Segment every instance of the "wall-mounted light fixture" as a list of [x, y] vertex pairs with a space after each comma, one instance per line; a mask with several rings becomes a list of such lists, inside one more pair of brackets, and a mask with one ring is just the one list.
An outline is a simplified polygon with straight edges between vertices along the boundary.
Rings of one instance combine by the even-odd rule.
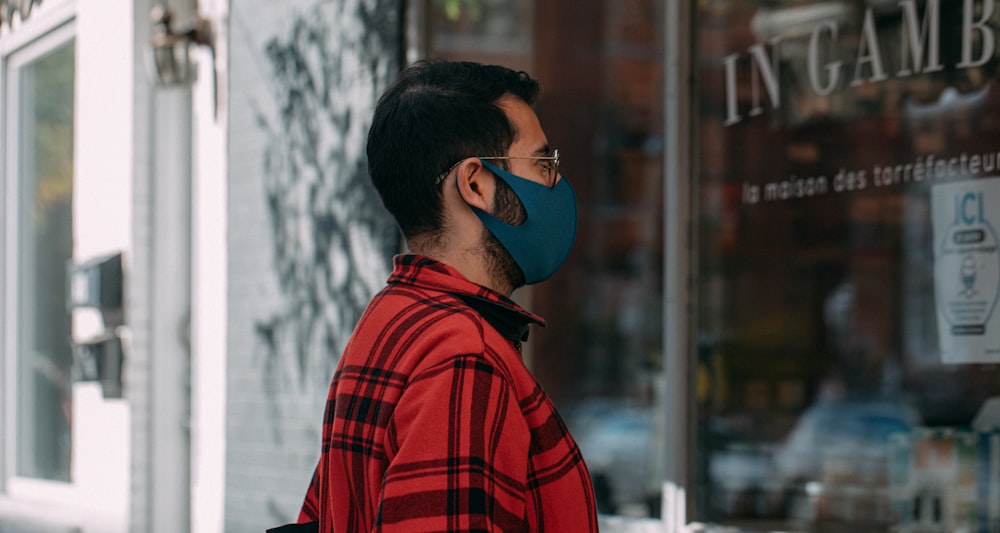
[[191, 57], [191, 48], [198, 46], [207, 46], [210, 52], [213, 98], [213, 111], [218, 117], [218, 73], [216, 63], [215, 38], [210, 21], [204, 18], [198, 17], [178, 31], [172, 28], [173, 14], [164, 1], [154, 7], [151, 12], [151, 18], [154, 25], [153, 34], [147, 47], [147, 70], [153, 84], [160, 87], [187, 85], [194, 81], [195, 70]]
[[20, 18], [22, 22], [27, 19], [31, 12], [32, 8], [35, 4], [40, 4], [42, 0], [0, 0], [0, 25], [6, 22], [9, 28], [13, 26], [13, 17], [15, 13], [19, 14]]
[[[155, 28], [147, 50], [150, 77], [157, 86], [185, 85], [194, 80], [194, 70], [189, 52], [193, 46], [208, 46], [212, 54], [213, 63], [215, 55], [214, 42], [210, 21], [199, 17], [179, 31], [174, 31], [172, 24], [173, 14], [165, 4], [157, 4], [150, 13]], [[213, 76], [215, 70], [213, 64]]]

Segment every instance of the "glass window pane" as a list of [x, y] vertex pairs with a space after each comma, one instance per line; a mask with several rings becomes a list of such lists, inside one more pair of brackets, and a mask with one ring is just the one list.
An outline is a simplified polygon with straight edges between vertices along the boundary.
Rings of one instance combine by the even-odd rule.
[[547, 320], [547, 327], [534, 329], [525, 350], [529, 366], [556, 404], [579, 443], [594, 479], [600, 513], [656, 517], [660, 511], [660, 488], [663, 482], [664, 424], [659, 375], [662, 367], [663, 273], [663, 76], [662, 1], [651, 0], [629, 2], [561, 0], [496, 0], [477, 2], [428, 1], [428, 56], [498, 63], [530, 72], [543, 86], [536, 109], [552, 148], [558, 148], [562, 158], [560, 170], [577, 191], [579, 215], [577, 239], [566, 265], [550, 280], [517, 292], [514, 296]]
[[19, 69], [19, 103], [17, 147], [21, 193], [19, 225], [18, 275], [19, 289], [18, 297], [19, 343], [17, 354], [17, 440], [16, 475], [62, 481], [70, 480], [71, 369], [70, 320], [66, 305], [66, 266], [72, 255], [74, 45], [70, 42]]
[[697, 193], [697, 383], [698, 463], [695, 500], [698, 518], [756, 529], [795, 531], [984, 531], [996, 529], [998, 425], [975, 418], [989, 398], [1000, 396], [1000, 322], [992, 315], [1000, 285], [995, 229], [1000, 218], [1000, 119], [994, 39], [999, 20], [996, 12], [971, 9], [979, 2], [755, 2], [718, 0], [698, 3], [698, 70]]

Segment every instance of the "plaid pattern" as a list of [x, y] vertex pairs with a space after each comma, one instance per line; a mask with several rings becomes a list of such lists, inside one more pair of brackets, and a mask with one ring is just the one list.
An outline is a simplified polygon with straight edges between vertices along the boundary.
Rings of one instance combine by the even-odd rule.
[[589, 474], [577, 446], [551, 402], [523, 364], [515, 339], [507, 338], [462, 300], [470, 298], [493, 305], [492, 314], [505, 315], [505, 322], [544, 323], [503, 296], [466, 280], [451, 267], [422, 256], [397, 256], [387, 286], [372, 300], [355, 330], [332, 381], [323, 427], [322, 453], [299, 517], [299, 523], [318, 521], [320, 532], [401, 531], [532, 531], [580, 533], [597, 530], [596, 508]]

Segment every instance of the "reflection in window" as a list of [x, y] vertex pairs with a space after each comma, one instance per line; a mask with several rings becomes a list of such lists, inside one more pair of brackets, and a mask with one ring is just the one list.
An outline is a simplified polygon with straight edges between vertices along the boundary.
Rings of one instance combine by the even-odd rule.
[[658, 378], [662, 366], [663, 164], [663, 77], [662, 2], [651, 0], [631, 2], [556, 0], [535, 3], [527, 0], [433, 1], [427, 3], [429, 56], [497, 63], [530, 72], [543, 86], [536, 109], [551, 145], [562, 153], [561, 173], [572, 183], [578, 195], [579, 220], [577, 238], [567, 264], [550, 280], [514, 294], [547, 320], [548, 327], [534, 330], [525, 350], [529, 366], [557, 405], [580, 444], [594, 480], [601, 513], [652, 517], [660, 512], [663, 446], [662, 393]]
[[[699, 519], [792, 531], [976, 531], [998, 523], [986, 503], [998, 501], [989, 487], [998, 473], [986, 465], [1000, 455], [996, 428], [975, 418], [990, 397], [1000, 396], [1000, 364], [988, 351], [969, 348], [967, 364], [948, 363], [938, 319], [943, 305], [936, 263], [941, 263], [938, 216], [951, 205], [934, 205], [934, 198], [954, 186], [973, 191], [993, 190], [1000, 169], [986, 155], [1000, 152], [1000, 94], [995, 57], [963, 68], [963, 2], [877, 2], [805, 3], [791, 0], [765, 3], [721, 1], [700, 4], [698, 172], [697, 396], [698, 460], [696, 506]], [[910, 38], [925, 36], [919, 69]], [[960, 162], [981, 154], [975, 167]], [[995, 32], [998, 18], [984, 22]], [[913, 21], [935, 21], [915, 28]]]
[[70, 321], [66, 306], [66, 266], [72, 255], [73, 139], [74, 45], [70, 42], [19, 69], [18, 146], [20, 204], [17, 276], [19, 287], [18, 295], [19, 343], [17, 353], [17, 449], [16, 475], [60, 481], [70, 480], [71, 368]]
[[432, 5], [434, 32], [431, 37], [438, 47], [444, 47], [475, 43], [478, 52], [507, 48], [507, 53], [522, 53], [530, 50], [531, 38], [532, 2], [522, 0], [518, 1], [506, 0], [433, 0]]

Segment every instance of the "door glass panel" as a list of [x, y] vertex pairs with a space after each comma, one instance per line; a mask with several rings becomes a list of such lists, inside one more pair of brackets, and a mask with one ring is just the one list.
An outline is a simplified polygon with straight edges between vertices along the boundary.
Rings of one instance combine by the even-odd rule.
[[16, 451], [16, 474], [20, 476], [60, 481], [70, 481], [70, 430], [72, 417], [70, 372], [72, 357], [70, 342], [70, 320], [66, 305], [66, 266], [72, 255], [74, 45], [70, 42], [21, 67], [18, 72], [17, 143], [20, 202], [18, 253], [18, 313]]
[[811, 531], [996, 531], [1000, 522], [1000, 422], [995, 402], [1000, 395], [1000, 263], [996, 249], [1000, 219], [1000, 104], [995, 41], [999, 13], [987, 2], [858, 1], [830, 2], [716, 0], [697, 3], [698, 127], [696, 137], [697, 317], [696, 392], [698, 439], [694, 503], [698, 519], [760, 530]]
[[566, 265], [549, 281], [515, 292], [514, 298], [545, 318], [548, 327], [534, 329], [525, 351], [530, 368], [558, 407], [580, 446], [594, 479], [600, 513], [642, 517], [659, 515], [664, 453], [661, 386], [663, 298], [663, 76], [662, 1], [615, 2], [603, 0], [499, 0], [465, 1], [436, 0], [424, 3], [428, 49], [425, 56], [495, 63], [529, 72], [542, 86], [536, 109], [551, 145], [561, 152], [561, 172], [577, 192], [579, 219], [576, 241]]

